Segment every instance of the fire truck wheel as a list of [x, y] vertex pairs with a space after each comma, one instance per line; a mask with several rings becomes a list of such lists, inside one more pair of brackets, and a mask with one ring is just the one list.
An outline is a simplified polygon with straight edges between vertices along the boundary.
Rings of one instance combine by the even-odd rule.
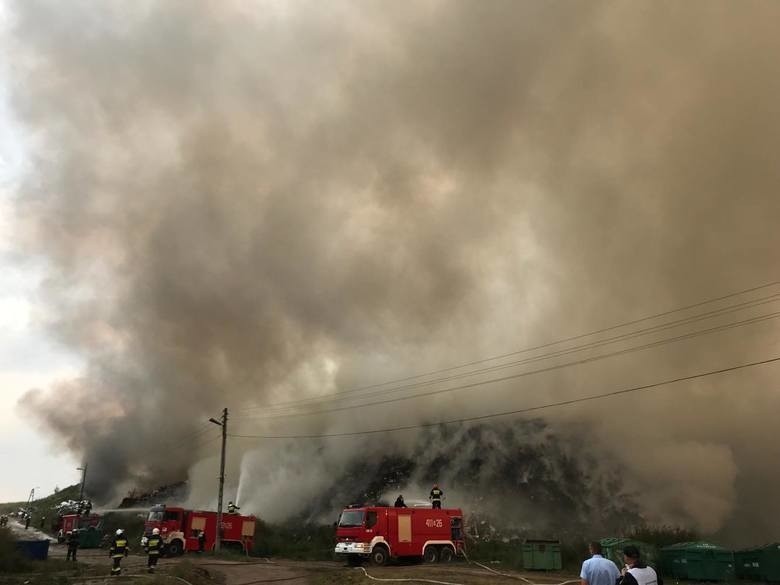
[[440, 552], [440, 562], [444, 563], [448, 563], [452, 561], [454, 557], [454, 553], [452, 549], [448, 546], [443, 546]]
[[167, 556], [171, 557], [180, 556], [183, 552], [183, 546], [181, 541], [177, 539], [172, 541], [167, 545], [166, 550]]
[[438, 547], [432, 545], [425, 548], [423, 555], [423, 559], [425, 563], [434, 563], [438, 562], [439, 558], [439, 552]]
[[374, 565], [379, 566], [383, 566], [387, 563], [389, 556], [387, 549], [383, 546], [379, 545], [373, 548], [371, 555], [371, 559]]

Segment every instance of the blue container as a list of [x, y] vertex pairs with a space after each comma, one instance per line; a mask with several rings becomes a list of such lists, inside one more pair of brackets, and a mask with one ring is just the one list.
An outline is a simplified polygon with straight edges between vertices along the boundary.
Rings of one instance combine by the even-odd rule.
[[16, 541], [16, 547], [20, 554], [32, 560], [47, 560], [48, 556], [49, 544], [50, 544], [49, 540], [35, 540], [37, 541], [28, 540], [26, 541]]

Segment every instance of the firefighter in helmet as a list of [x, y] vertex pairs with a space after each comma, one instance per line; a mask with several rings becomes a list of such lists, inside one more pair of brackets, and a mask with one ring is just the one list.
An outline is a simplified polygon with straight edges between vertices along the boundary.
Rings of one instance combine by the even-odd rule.
[[157, 563], [162, 551], [163, 543], [159, 528], [154, 528], [150, 537], [147, 538], [146, 543], [146, 549], [148, 556], [147, 569], [148, 573], [154, 573]]
[[407, 507], [405, 503], [404, 499], [402, 495], [399, 495], [396, 500], [394, 504], [394, 507], [399, 508], [403, 508]]
[[77, 558], [77, 552], [79, 545], [79, 534], [77, 529], [72, 531], [68, 531], [66, 535], [67, 552], [66, 557], [66, 561], [72, 561], [76, 562]]
[[117, 576], [121, 575], [121, 559], [129, 555], [128, 541], [122, 529], [121, 528], [116, 530], [115, 537], [112, 539], [109, 551], [109, 555], [113, 562], [111, 572], [111, 576]]
[[241, 509], [231, 501], [228, 504], [228, 513], [231, 514], [235, 514], [237, 510]]
[[441, 503], [444, 493], [439, 487], [436, 482], [430, 492], [429, 499], [431, 500], [433, 509], [441, 509]]

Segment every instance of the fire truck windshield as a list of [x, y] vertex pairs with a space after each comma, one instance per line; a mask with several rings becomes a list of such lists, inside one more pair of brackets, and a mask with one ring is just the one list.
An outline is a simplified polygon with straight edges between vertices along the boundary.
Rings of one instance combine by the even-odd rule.
[[339, 527], [358, 527], [363, 525], [364, 512], [359, 510], [346, 510], [342, 512], [339, 522]]
[[148, 516], [147, 521], [162, 521], [164, 516], [164, 512], [162, 511], [150, 511], [149, 515]]

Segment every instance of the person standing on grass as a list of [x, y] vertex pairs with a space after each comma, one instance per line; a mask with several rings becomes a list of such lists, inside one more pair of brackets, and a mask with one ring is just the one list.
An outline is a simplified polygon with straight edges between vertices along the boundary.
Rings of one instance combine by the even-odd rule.
[[580, 575], [581, 585], [616, 585], [617, 581], [620, 577], [620, 573], [615, 563], [610, 560], [603, 557], [601, 543], [594, 541], [589, 544], [589, 552], [592, 557], [583, 563]]

